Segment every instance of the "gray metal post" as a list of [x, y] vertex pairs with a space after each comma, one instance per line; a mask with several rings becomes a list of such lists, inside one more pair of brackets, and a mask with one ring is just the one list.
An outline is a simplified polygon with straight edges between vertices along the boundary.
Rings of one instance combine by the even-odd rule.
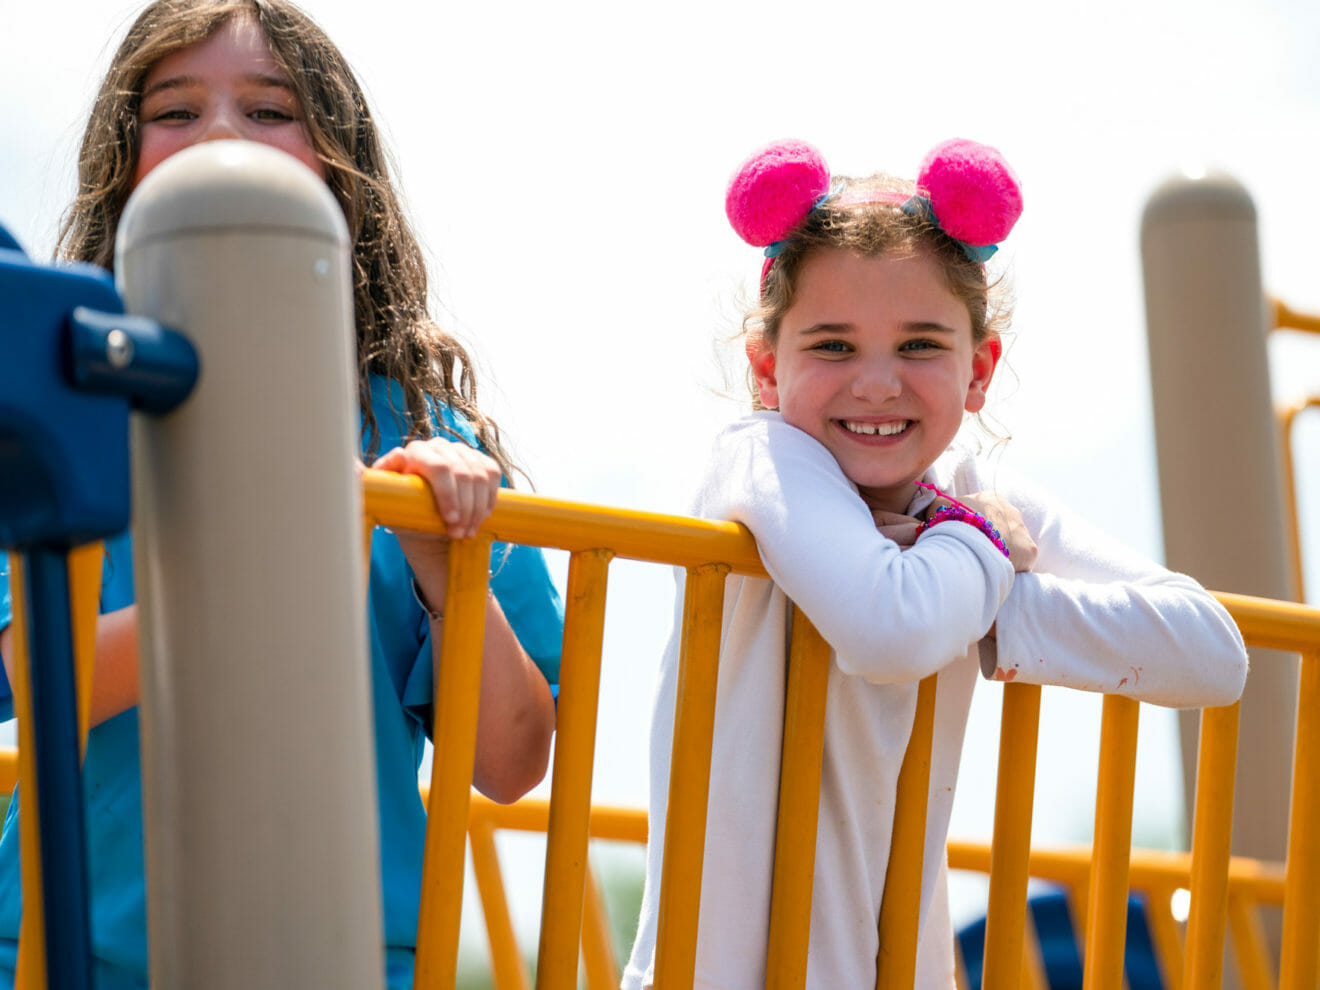
[[143, 771], [152, 981], [159, 987], [256, 988], [379, 988], [383, 978], [377, 818], [361, 553], [361, 499], [353, 468], [357, 448], [356, 379], [348, 236], [340, 210], [324, 183], [295, 159], [259, 144], [227, 141], [199, 145], [173, 156], [148, 175], [130, 200], [119, 231], [116, 266], [127, 307], [183, 330], [198, 349], [202, 372], [195, 392], [177, 411], [162, 418], [136, 417], [133, 425], [135, 568], [141, 627]]
[[[1166, 563], [1217, 590], [1283, 599], [1292, 598], [1276, 420], [1273, 415], [1266, 347], [1266, 309], [1261, 279], [1255, 208], [1246, 190], [1229, 176], [1212, 174], [1197, 178], [1179, 177], [1165, 182], [1150, 197], [1142, 220], [1141, 237]], [[1295, 657], [1253, 649], [1251, 671], [1242, 703], [1233, 843], [1234, 853], [1281, 861], [1285, 853], [1297, 679]], [[1190, 822], [1198, 718], [1184, 712], [1181, 728]]]

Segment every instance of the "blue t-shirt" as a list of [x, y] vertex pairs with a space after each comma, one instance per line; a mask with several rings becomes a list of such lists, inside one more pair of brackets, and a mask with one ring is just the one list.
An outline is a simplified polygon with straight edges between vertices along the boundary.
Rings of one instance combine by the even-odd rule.
[[[417, 773], [430, 725], [433, 688], [430, 623], [411, 591], [411, 573], [394, 535], [378, 528], [372, 540], [368, 613], [380, 826], [380, 851], [389, 988], [411, 987], [412, 951], [415, 945], [425, 833], [425, 812], [417, 790]], [[87, 808], [93, 939], [98, 989], [147, 987], [146, 915], [137, 712], [135, 707], [101, 723], [91, 730], [82, 772]], [[539, 548], [494, 544], [491, 561], [491, 587], [521, 644], [557, 691], [564, 610]], [[14, 795], [0, 837], [0, 984], [12, 985], [20, 912], [17, 799]], [[102, 613], [117, 610], [134, 602], [130, 542], [127, 534], [107, 542], [100, 603]], [[377, 449], [382, 452], [402, 443], [407, 431], [401, 388], [378, 376], [372, 380], [372, 402], [379, 430]], [[474, 446], [479, 446], [469, 424], [442, 406], [435, 418]], [[7, 566], [0, 563], [0, 629], [9, 623], [11, 611]], [[0, 718], [12, 717], [12, 696], [0, 670]]]

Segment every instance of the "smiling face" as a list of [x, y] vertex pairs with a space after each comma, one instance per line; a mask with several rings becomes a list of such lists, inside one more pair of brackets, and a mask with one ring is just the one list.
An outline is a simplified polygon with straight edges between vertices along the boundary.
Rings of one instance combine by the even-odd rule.
[[981, 410], [998, 355], [997, 342], [989, 338], [974, 346], [968, 309], [947, 287], [938, 264], [924, 251], [908, 256], [869, 256], [831, 247], [806, 257], [797, 275], [794, 300], [780, 321], [778, 339], [772, 347], [758, 339], [749, 339], [748, 355], [763, 406], [780, 410], [785, 420], [825, 445], [871, 508], [903, 513], [915, 492], [914, 483], [955, 438], [965, 413]]
[[285, 71], [279, 65], [261, 28], [251, 17], [239, 16], [229, 19], [206, 40], [173, 53], [160, 60], [146, 76], [138, 115], [140, 143], [134, 185], [165, 159], [183, 149], [205, 141], [224, 139], [250, 139], [289, 153], [325, 179], [325, 171], [304, 121], [303, 109]]

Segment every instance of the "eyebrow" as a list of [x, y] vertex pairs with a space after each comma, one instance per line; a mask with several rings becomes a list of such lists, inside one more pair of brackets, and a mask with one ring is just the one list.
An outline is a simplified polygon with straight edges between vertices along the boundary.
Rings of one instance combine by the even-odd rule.
[[[148, 87], [142, 94], [143, 100], [161, 91], [183, 89], [204, 85], [205, 81], [195, 76], [179, 75], [160, 80]], [[290, 81], [283, 77], [265, 73], [252, 73], [241, 77], [243, 82], [265, 88], [274, 88], [281, 89], [293, 94], [294, 90]]]
[[[857, 332], [855, 326], [848, 323], [818, 323], [802, 329], [800, 333], [805, 336], [823, 334], [849, 334]], [[914, 321], [903, 325], [902, 332], [910, 334], [936, 333], [943, 334], [956, 334], [956, 329], [936, 322]]]

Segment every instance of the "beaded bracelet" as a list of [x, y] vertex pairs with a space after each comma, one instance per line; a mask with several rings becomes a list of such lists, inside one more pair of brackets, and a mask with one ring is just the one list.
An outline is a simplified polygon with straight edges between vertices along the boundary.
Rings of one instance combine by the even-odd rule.
[[935, 492], [940, 496], [949, 499], [953, 504], [940, 507], [927, 519], [918, 525], [916, 532], [918, 536], [936, 524], [949, 521], [960, 521], [976, 527], [1002, 552], [1005, 557], [1010, 557], [1010, 552], [997, 529], [987, 518], [970, 507], [947, 495], [934, 486], [921, 482], [916, 482], [919, 486]]

